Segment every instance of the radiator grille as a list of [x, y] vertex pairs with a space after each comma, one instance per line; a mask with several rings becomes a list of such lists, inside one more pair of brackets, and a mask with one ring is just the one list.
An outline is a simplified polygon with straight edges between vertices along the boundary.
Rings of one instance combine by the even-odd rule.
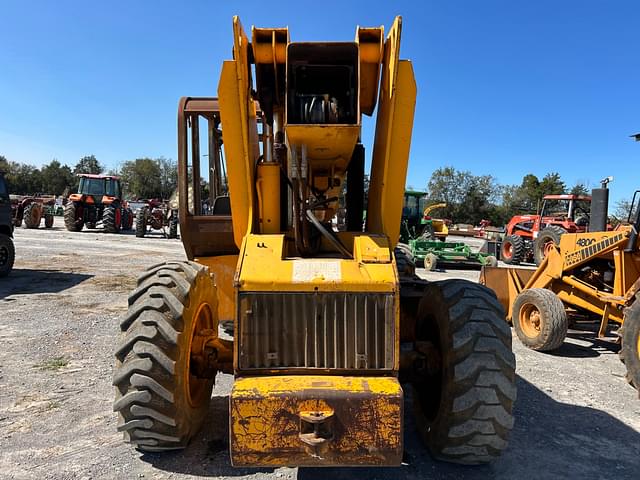
[[394, 348], [394, 299], [392, 294], [348, 293], [252, 293], [241, 293], [239, 304], [240, 331], [239, 364], [241, 369], [315, 368], [330, 369], [392, 369]]

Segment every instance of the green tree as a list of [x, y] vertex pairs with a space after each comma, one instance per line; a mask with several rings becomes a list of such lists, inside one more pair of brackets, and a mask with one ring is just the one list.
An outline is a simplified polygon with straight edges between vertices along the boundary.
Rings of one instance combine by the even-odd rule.
[[178, 174], [177, 173], [177, 163], [171, 159], [161, 157], [156, 160], [158, 164], [160, 172], [160, 197], [164, 199], [169, 199], [177, 187]]
[[89, 155], [81, 158], [74, 168], [73, 173], [76, 174], [80, 173], [99, 174], [103, 172], [104, 168], [99, 162], [94, 155]]
[[573, 186], [569, 192], [570, 194], [575, 195], [588, 195], [590, 194], [590, 190], [588, 187], [586, 182], [579, 181]]
[[56, 195], [60, 195], [76, 186], [76, 180], [70, 167], [66, 165], [61, 165], [59, 161], [54, 158], [49, 164], [42, 167], [41, 170], [42, 192], [49, 193]]
[[120, 169], [120, 175], [127, 191], [137, 198], [143, 198], [145, 199], [162, 197], [162, 172], [158, 161], [150, 158], [141, 158], [124, 162]]
[[565, 193], [566, 187], [565, 183], [561, 179], [560, 175], [555, 172], [546, 174], [542, 181], [540, 183], [540, 197], [545, 195], [556, 194], [561, 194]]

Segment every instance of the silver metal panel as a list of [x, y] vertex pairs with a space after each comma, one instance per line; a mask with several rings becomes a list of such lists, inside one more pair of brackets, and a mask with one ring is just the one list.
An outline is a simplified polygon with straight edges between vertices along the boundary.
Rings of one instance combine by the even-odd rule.
[[392, 294], [363, 293], [271, 293], [254, 292], [240, 294], [239, 310], [240, 326], [239, 369], [273, 369], [296, 368], [340, 369], [392, 369], [394, 347], [394, 298]]

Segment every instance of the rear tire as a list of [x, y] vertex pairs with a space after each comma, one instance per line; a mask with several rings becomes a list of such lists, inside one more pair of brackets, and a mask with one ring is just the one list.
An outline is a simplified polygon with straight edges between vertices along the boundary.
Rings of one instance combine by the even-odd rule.
[[64, 209], [64, 219], [66, 230], [76, 232], [81, 231], [84, 225], [84, 222], [81, 214], [82, 210], [82, 205], [76, 203], [72, 201], [68, 201]]
[[515, 357], [511, 348], [511, 331], [505, 320], [504, 311], [492, 291], [483, 286], [464, 280], [446, 280], [427, 284], [418, 311], [415, 342], [422, 345], [423, 351], [434, 352], [426, 357], [426, 367], [422, 372], [422, 379], [413, 383], [416, 422], [425, 443], [435, 458], [461, 464], [478, 464], [490, 462], [499, 456], [506, 447], [509, 434], [514, 425], [513, 408], [516, 397], [515, 372]]
[[633, 387], [637, 389], [640, 396], [640, 296], [637, 296], [633, 306], [628, 309], [625, 313], [623, 326], [619, 330], [621, 341], [620, 359], [625, 365], [627, 372], [626, 376], [627, 380]]
[[550, 225], [538, 233], [538, 236], [535, 241], [533, 250], [534, 260], [535, 264], [539, 266], [546, 256], [549, 250], [553, 245], [558, 246], [560, 242], [560, 237], [568, 231], [556, 225]]
[[23, 217], [25, 228], [30, 229], [34, 229], [38, 228], [41, 222], [41, 216], [42, 212], [40, 207], [35, 203], [31, 203], [25, 207]]
[[107, 233], [117, 233], [120, 231], [121, 223], [121, 214], [120, 207], [118, 207], [111, 205], [105, 207], [102, 220], [104, 229]]
[[136, 215], [136, 222], [135, 233], [136, 237], [141, 238], [145, 237], [146, 229], [146, 208], [141, 208]]
[[567, 334], [568, 326], [566, 311], [562, 302], [555, 293], [549, 290], [540, 288], [532, 288], [521, 292], [514, 301], [512, 319], [514, 328], [521, 342], [529, 348], [539, 351], [549, 351], [557, 349], [562, 345]]
[[503, 240], [501, 248], [501, 260], [507, 264], [519, 264], [524, 260], [525, 254], [525, 247], [524, 240], [519, 235], [508, 235]]
[[0, 234], [0, 277], [4, 277], [8, 275], [12, 270], [14, 264], [15, 256], [15, 250], [12, 238], [4, 234]]
[[190, 369], [190, 346], [197, 329], [218, 329], [215, 306], [208, 304], [217, 295], [207, 268], [194, 262], [172, 262], [152, 267], [138, 279], [138, 287], [129, 296], [129, 309], [121, 323], [122, 337], [117, 350], [113, 384], [117, 388], [113, 409], [120, 414], [118, 430], [124, 432], [125, 441], [135, 444], [142, 451], [160, 451], [184, 448], [200, 428], [207, 412], [214, 380], [195, 378]]

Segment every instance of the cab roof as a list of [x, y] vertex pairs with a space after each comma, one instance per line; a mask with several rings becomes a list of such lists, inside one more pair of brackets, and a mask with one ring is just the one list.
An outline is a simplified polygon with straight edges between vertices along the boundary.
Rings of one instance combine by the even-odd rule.
[[115, 175], [110, 175], [94, 174], [90, 174], [80, 173], [82, 174], [77, 174], [78, 177], [92, 178], [99, 179], [109, 179], [120, 180], [120, 177]]

